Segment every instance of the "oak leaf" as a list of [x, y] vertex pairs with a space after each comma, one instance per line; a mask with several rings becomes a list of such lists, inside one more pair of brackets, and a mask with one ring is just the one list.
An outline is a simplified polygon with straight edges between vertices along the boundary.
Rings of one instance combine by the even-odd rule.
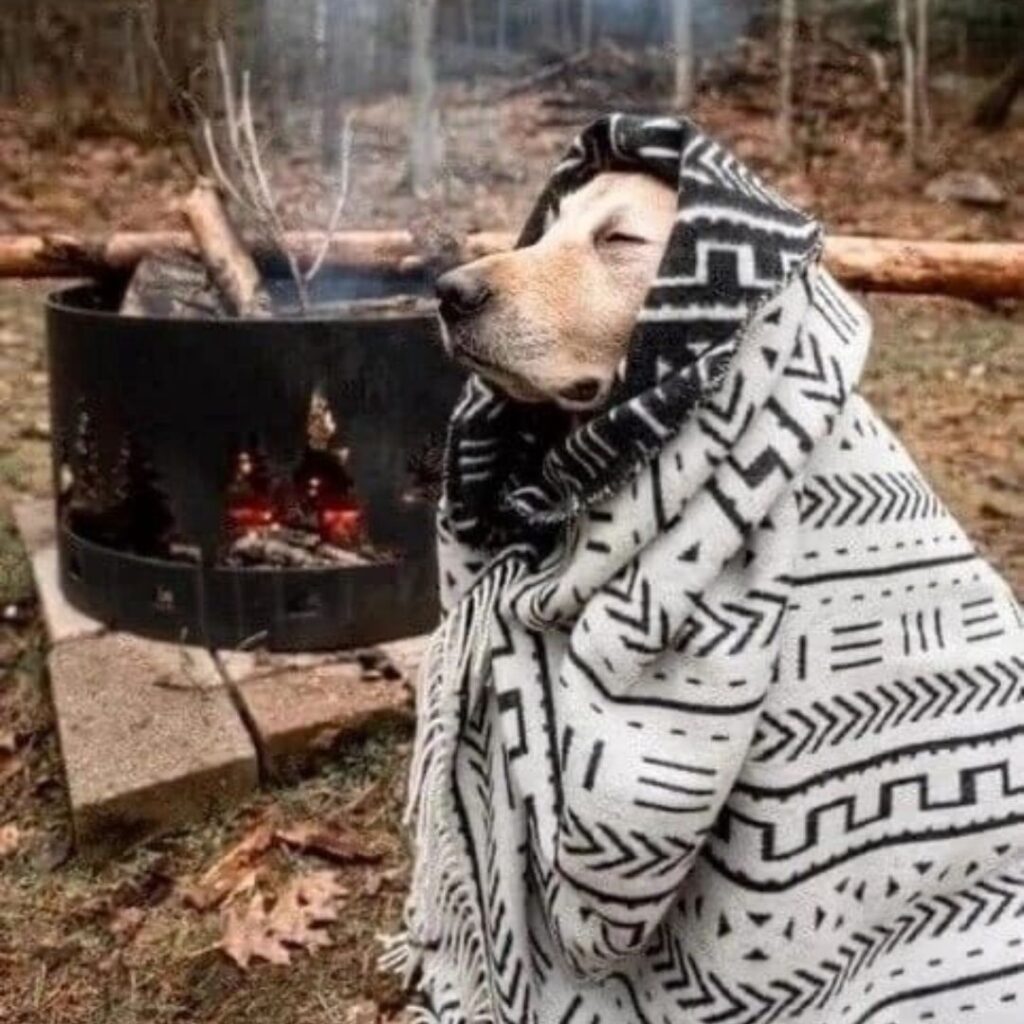
[[274, 964], [285, 965], [290, 963], [292, 950], [303, 949], [312, 952], [331, 945], [331, 939], [326, 926], [338, 920], [342, 900], [348, 894], [332, 871], [317, 871], [292, 878], [270, 906], [262, 893], [253, 893], [245, 904], [238, 900], [224, 910], [224, 931], [221, 946], [225, 953], [243, 969], [247, 969], [252, 960], [261, 959]]

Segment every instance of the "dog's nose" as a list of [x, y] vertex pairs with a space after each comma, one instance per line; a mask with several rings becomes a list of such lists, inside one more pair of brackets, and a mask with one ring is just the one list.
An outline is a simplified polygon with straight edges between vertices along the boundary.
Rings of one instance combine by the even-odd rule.
[[491, 296], [491, 289], [480, 275], [464, 270], [454, 270], [443, 275], [436, 281], [436, 291], [441, 303], [440, 310], [445, 319], [450, 320], [464, 318], [479, 312]]

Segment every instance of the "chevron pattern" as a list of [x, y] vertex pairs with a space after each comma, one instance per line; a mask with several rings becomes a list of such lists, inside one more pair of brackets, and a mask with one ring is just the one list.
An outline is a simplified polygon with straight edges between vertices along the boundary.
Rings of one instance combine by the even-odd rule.
[[768, 710], [761, 716], [751, 749], [751, 761], [760, 764], [779, 761], [792, 763], [807, 755], [817, 754], [824, 748], [840, 746], [848, 740], [856, 741], [904, 726], [998, 708], [1009, 710], [1024, 702], [1024, 659], [1015, 656], [956, 670], [893, 680], [868, 689], [855, 689], [806, 706]]
[[935, 495], [916, 474], [907, 471], [899, 473], [841, 474], [816, 474], [805, 480], [802, 492], [801, 521], [813, 529], [848, 525], [863, 526], [946, 518], [948, 514]]

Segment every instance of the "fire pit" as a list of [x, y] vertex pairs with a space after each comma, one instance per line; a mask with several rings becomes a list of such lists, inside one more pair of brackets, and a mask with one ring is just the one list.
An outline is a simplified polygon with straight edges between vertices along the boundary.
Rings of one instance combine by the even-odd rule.
[[[272, 650], [316, 650], [364, 645], [425, 631], [437, 618], [433, 518], [447, 418], [461, 381], [440, 350], [433, 308], [424, 298], [379, 301], [411, 290], [408, 277], [346, 275], [317, 283], [335, 302], [302, 319], [214, 320], [118, 316], [119, 291], [96, 284], [54, 294], [48, 307], [53, 455], [61, 587], [73, 605], [115, 628], [151, 637], [224, 648], [264, 646]], [[416, 280], [412, 291], [426, 292], [426, 280]], [[353, 297], [377, 302], [336, 302]]]

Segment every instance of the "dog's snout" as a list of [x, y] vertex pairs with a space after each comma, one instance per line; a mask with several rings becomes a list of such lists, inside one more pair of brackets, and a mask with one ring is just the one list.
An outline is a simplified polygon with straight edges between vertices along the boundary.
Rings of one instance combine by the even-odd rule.
[[492, 293], [488, 284], [479, 274], [463, 269], [448, 272], [437, 280], [436, 289], [441, 305], [441, 313], [446, 319], [451, 320], [467, 317], [479, 312], [490, 298]]

